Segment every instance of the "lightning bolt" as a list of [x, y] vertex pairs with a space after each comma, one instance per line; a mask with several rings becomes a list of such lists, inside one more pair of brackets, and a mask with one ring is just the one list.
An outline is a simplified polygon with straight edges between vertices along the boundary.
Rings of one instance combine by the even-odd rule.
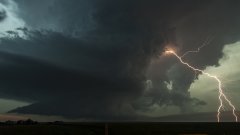
[[182, 58], [190, 53], [198, 53], [202, 48], [206, 46], [212, 41], [214, 37], [212, 36], [213, 37], [208, 37], [203, 43], [200, 47], [197, 48], [197, 50], [191, 50], [184, 53], [181, 57]]
[[218, 91], [219, 93], [218, 97], [220, 104], [217, 111], [217, 121], [220, 122], [220, 120], [221, 110], [224, 109], [223, 100], [224, 99], [232, 109], [232, 113], [234, 117], [236, 122], [238, 122], [238, 117], [236, 113], [236, 109], [235, 107], [225, 94], [224, 95], [222, 83], [220, 79], [215, 75], [213, 75], [204, 71], [194, 67], [187, 63], [183, 61], [181, 56], [178, 55], [175, 51], [171, 50], [167, 50], [166, 49], [165, 54], [173, 54], [181, 63], [185, 65], [189, 68], [196, 72], [199, 72], [217, 81], [218, 85]]

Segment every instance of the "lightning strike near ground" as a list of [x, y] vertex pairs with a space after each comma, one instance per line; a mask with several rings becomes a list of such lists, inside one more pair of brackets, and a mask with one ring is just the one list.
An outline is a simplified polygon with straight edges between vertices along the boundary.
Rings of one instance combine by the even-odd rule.
[[182, 64], [187, 66], [189, 68], [196, 72], [199, 72], [217, 81], [218, 85], [218, 90], [219, 94], [218, 97], [220, 104], [217, 110], [217, 121], [220, 122], [220, 120], [221, 110], [224, 109], [223, 103], [224, 99], [232, 109], [232, 113], [234, 117], [236, 122], [238, 122], [238, 117], [236, 113], [236, 109], [235, 107], [225, 94], [224, 95], [222, 83], [220, 79], [215, 75], [213, 75], [204, 71], [194, 67], [187, 63], [183, 61], [181, 56], [180, 56], [174, 51], [169, 49], [165, 51], [165, 54], [172, 54], [177, 57], [177, 58]]

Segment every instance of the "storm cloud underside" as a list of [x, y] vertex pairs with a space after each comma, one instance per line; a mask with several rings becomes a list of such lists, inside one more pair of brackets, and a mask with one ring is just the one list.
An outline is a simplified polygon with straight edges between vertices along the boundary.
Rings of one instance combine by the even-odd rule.
[[[209, 36], [215, 35], [213, 41], [198, 54], [191, 54], [191, 58], [186, 56], [185, 60], [202, 69], [209, 65], [217, 65], [219, 60], [222, 56], [222, 49], [225, 44], [236, 42], [239, 38], [240, 33], [237, 29], [240, 25], [240, 18], [234, 14], [239, 12], [239, 1], [189, 1], [166, 0], [156, 1], [134, 0], [130, 1], [120, 0], [110, 2], [93, 0], [88, 1], [78, 0], [42, 0], [41, 2], [29, 0], [16, 1], [19, 10], [16, 14], [24, 21], [26, 28], [19, 29], [9, 33], [9, 36], [1, 38], [0, 51], [1, 49], [0, 77], [1, 97], [5, 98], [31, 102], [33, 104], [10, 111], [12, 112], [28, 114], [57, 115], [73, 118], [106, 119], [114, 120], [133, 119], [139, 118], [138, 111], [149, 111], [152, 105], [165, 106], [178, 106], [182, 112], [194, 111], [192, 107], [207, 104], [200, 99], [192, 98], [188, 90], [194, 81], [194, 73], [178, 63], [175, 58], [160, 56], [166, 44], [171, 43], [178, 48], [180, 52], [194, 49]], [[146, 92], [145, 85], [146, 80], [151, 80], [153, 87]], [[170, 90], [166, 85], [171, 82], [173, 88]], [[26, 37], [21, 37], [16, 33], [24, 33]]]

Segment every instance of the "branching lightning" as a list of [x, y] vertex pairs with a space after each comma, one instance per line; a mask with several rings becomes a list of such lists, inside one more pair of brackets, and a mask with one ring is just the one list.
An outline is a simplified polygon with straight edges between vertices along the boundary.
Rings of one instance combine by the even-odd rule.
[[[204, 71], [194, 67], [187, 63], [182, 60], [182, 57], [184, 56], [188, 53], [185, 53], [185, 55], [181, 56], [180, 56], [173, 50], [172, 50], [169, 49], [165, 51], [165, 54], [172, 54], [177, 57], [177, 58], [181, 63], [185, 65], [191, 69], [196, 72], [199, 72], [205, 75], [207, 75], [207, 76], [216, 80], [218, 84], [218, 90], [219, 94], [218, 97], [220, 104], [217, 111], [217, 121], [220, 122], [220, 120], [221, 110], [224, 109], [223, 101], [225, 100], [232, 109], [232, 113], [234, 117], [236, 122], [238, 121], [238, 117], [236, 113], [236, 109], [235, 107], [225, 94], [224, 95], [222, 83], [220, 79], [215, 75], [213, 75]], [[198, 52], [201, 48], [200, 46], [197, 51], [194, 52]]]
[[206, 46], [212, 41], [214, 37], [208, 37], [203, 43], [200, 47], [197, 48], [197, 50], [191, 50], [184, 53], [181, 57], [182, 58], [190, 53], [198, 53], [202, 48]]

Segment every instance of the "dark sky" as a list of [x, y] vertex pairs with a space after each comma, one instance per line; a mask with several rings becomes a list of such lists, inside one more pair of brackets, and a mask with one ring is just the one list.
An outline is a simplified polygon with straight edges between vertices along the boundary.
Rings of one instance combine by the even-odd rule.
[[176, 48], [179, 54], [183, 54], [185, 51], [195, 49], [209, 39], [211, 42], [198, 53], [185, 58], [186, 61], [203, 70], [208, 66], [220, 66], [219, 61], [223, 56], [223, 49], [225, 45], [237, 42], [240, 36], [240, 2], [236, 0], [138, 0], [116, 0], [112, 1], [100, 0], [0, 0], [0, 27], [1, 31], [0, 40], [0, 98], [27, 102], [28, 105], [8, 110], [12, 113], [51, 116], [59, 116], [76, 119], [81, 118], [91, 120], [133, 120], [153, 116], [154, 108], [158, 108], [159, 114], [169, 115], [174, 112], [163, 111], [168, 107], [174, 107], [173, 111], [180, 114], [197, 112], [199, 107], [206, 106], [208, 102], [200, 98], [191, 96], [190, 87], [196, 79], [193, 72], [182, 65], [173, 57], [161, 56], [166, 46], [170, 44]]

